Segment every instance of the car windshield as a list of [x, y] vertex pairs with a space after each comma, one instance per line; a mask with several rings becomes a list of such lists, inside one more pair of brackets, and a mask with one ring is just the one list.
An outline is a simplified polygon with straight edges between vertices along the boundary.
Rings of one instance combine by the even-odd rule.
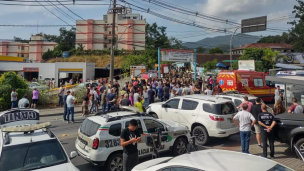
[[4, 147], [1, 155], [0, 164], [0, 170], [7, 171], [22, 171], [33, 170], [52, 166], [67, 162], [67, 158], [65, 153], [62, 148], [57, 139], [52, 139], [54, 140], [50, 140], [24, 144]]
[[223, 103], [217, 104], [212, 104], [204, 103], [203, 106], [203, 110], [206, 112], [218, 115], [224, 115], [236, 113], [237, 111], [236, 107], [234, 106], [232, 102], [227, 102]]

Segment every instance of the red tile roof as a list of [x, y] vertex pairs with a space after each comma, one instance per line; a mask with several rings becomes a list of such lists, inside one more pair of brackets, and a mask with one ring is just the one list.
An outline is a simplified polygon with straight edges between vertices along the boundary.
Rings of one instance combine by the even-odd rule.
[[247, 48], [264, 48], [279, 49], [292, 49], [292, 45], [281, 43], [254, 43], [250, 44], [244, 45], [240, 47], [238, 47], [232, 50], [241, 50]]

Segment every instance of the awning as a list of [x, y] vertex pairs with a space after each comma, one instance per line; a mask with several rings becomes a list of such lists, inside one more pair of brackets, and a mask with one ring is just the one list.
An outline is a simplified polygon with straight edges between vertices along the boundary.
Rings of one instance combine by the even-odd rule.
[[[222, 62], [226, 63], [230, 63], [230, 60], [223, 60]], [[232, 62], [238, 62], [238, 60], [232, 60]]]
[[282, 76], [278, 77], [274, 76], [266, 76], [266, 78], [265, 78], [267, 81], [278, 82], [289, 84], [293, 84], [302, 85], [304, 86], [304, 77], [300, 76]]
[[303, 67], [298, 66], [290, 64], [283, 64], [279, 63], [274, 66], [278, 68], [289, 69], [303, 69]]
[[223, 64], [220, 62], [216, 64], [216, 67], [219, 67], [226, 68], [227, 66]]

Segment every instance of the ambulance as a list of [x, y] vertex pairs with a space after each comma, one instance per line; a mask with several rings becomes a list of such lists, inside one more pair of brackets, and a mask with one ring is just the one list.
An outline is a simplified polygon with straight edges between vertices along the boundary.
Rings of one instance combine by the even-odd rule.
[[235, 70], [231, 71], [221, 71], [218, 75], [217, 79], [217, 83], [219, 84], [223, 91], [238, 91], [239, 93], [250, 94], [259, 97], [264, 101], [273, 101], [274, 99], [274, 91], [275, 89], [266, 85], [265, 78], [266, 74], [262, 72], [251, 71], [245, 70]]

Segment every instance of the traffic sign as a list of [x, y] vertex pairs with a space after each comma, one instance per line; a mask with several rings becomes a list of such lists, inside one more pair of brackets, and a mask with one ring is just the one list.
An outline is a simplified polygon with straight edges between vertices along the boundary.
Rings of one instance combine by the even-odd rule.
[[242, 20], [241, 25], [241, 29], [242, 27], [241, 33], [246, 33], [260, 31], [265, 31], [267, 28], [267, 16], [261, 16], [263, 17], [259, 17], [247, 19]]

